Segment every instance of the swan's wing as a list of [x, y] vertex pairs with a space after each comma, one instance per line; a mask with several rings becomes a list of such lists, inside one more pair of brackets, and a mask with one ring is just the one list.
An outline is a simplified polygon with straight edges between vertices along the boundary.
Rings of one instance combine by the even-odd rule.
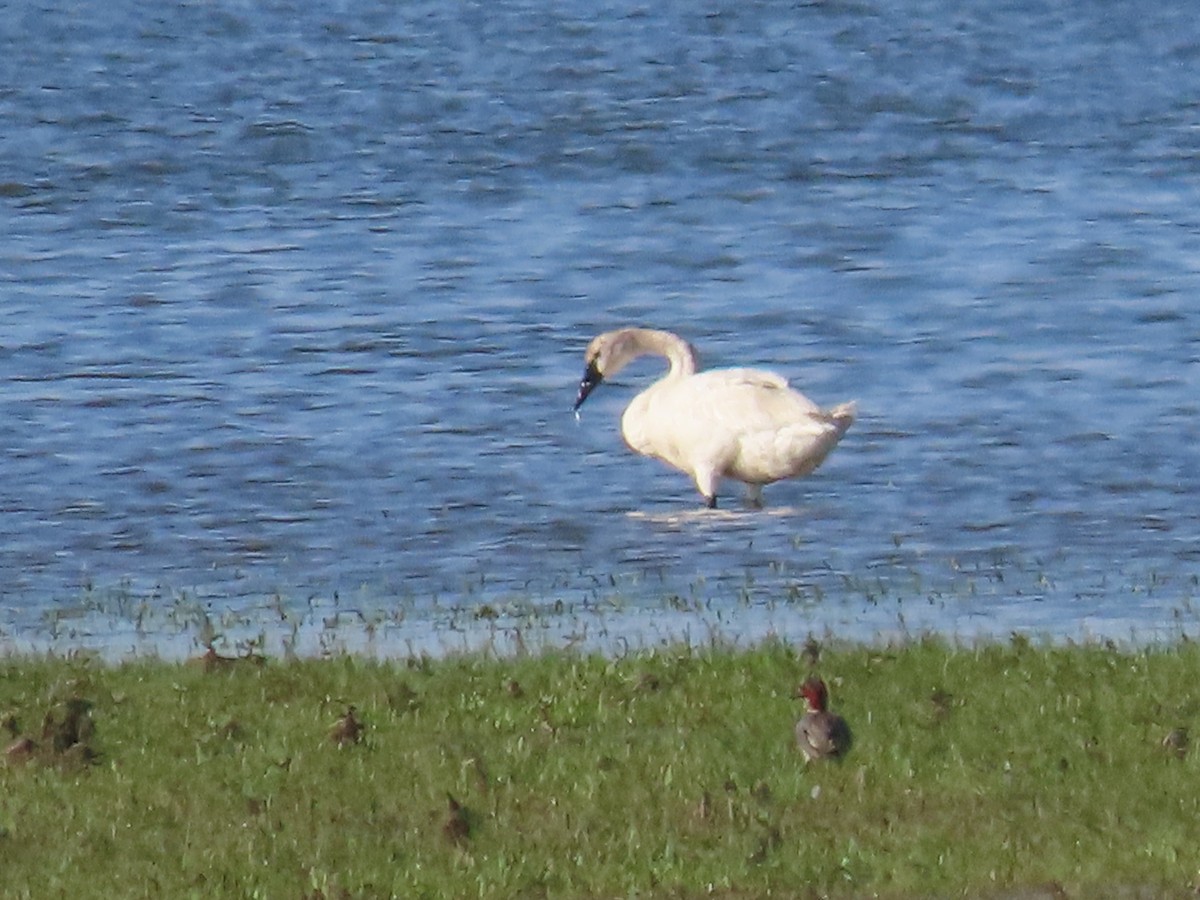
[[692, 377], [693, 383], [705, 385], [706, 389], [714, 389], [721, 386], [736, 387], [789, 389], [789, 381], [776, 373], [764, 370], [749, 368], [727, 368], [704, 371]]
[[808, 398], [790, 387], [786, 379], [772, 372], [746, 368], [706, 371], [688, 380], [692, 401], [697, 409], [725, 429], [740, 432], [776, 429], [787, 424], [817, 423], [823, 411]]
[[726, 474], [750, 483], [769, 483], [781, 478], [807, 474], [819, 465], [838, 442], [853, 418], [840, 408], [832, 413], [824, 411], [808, 398], [791, 388], [785, 379], [773, 373], [750, 369], [715, 370], [706, 385], [699, 375], [690, 380], [696, 383], [695, 403], [696, 417], [708, 438], [709, 455]]

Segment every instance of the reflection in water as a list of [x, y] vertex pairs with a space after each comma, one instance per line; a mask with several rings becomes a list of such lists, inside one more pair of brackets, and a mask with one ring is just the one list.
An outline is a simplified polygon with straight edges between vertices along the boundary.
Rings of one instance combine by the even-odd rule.
[[761, 520], [765, 517], [790, 517], [799, 516], [804, 513], [800, 507], [773, 507], [737, 509], [699, 507], [687, 510], [657, 512], [653, 511], [633, 510], [625, 514], [634, 520], [675, 527], [721, 523], [740, 523], [750, 525]]

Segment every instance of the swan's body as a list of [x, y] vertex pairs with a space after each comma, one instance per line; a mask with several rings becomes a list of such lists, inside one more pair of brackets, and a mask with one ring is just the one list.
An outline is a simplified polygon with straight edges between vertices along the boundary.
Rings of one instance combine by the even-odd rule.
[[634, 451], [659, 459], [691, 476], [708, 506], [715, 507], [717, 486], [723, 476], [747, 483], [752, 504], [761, 503], [761, 486], [783, 479], [807, 475], [820, 465], [854, 420], [855, 404], [847, 402], [827, 412], [790, 387], [785, 379], [771, 372], [745, 368], [698, 371], [697, 356], [690, 344], [670, 332], [633, 327], [601, 334], [592, 340], [586, 351], [586, 369], [575, 406], [576, 411], [602, 379], [610, 377], [642, 355], [661, 355], [669, 361], [668, 373], [632, 400], [621, 420], [622, 435]]

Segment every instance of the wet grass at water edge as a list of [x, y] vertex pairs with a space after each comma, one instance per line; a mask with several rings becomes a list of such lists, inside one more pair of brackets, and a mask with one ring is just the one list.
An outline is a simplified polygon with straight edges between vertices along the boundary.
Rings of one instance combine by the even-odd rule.
[[[1191, 643], [1135, 651], [1100, 645], [1043, 648], [1021, 640], [968, 647], [915, 639], [900, 646], [672, 647], [618, 658], [550, 652], [509, 658], [477, 655], [378, 662], [350, 656], [325, 660], [207, 659], [190, 663], [139, 661], [110, 665], [80, 659], [12, 658], [0, 662], [0, 713], [7, 752], [0, 768], [0, 864], [6, 897], [204, 896], [341, 897], [886, 896], [1175, 896], [1190, 893], [1200, 877], [1198, 763], [1187, 738], [1200, 716], [1196, 682], [1200, 653]], [[829, 682], [834, 708], [849, 720], [856, 742], [845, 762], [806, 765], [793, 743], [797, 683], [814, 670]]]

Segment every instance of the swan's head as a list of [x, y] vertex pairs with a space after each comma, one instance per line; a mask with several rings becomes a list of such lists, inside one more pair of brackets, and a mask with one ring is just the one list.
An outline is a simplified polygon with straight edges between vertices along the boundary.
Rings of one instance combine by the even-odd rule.
[[615, 375], [632, 361], [644, 355], [658, 355], [666, 358], [670, 363], [669, 378], [693, 375], [698, 367], [695, 351], [685, 340], [669, 332], [646, 328], [630, 327], [600, 334], [590, 342], [585, 354], [586, 368], [575, 405], [576, 411], [600, 382]]
[[585, 353], [586, 370], [580, 384], [579, 391], [574, 407], [576, 412], [594, 389], [608, 376], [614, 375], [633, 359], [647, 351], [642, 345], [641, 329], [622, 329], [600, 334], [590, 342]]

